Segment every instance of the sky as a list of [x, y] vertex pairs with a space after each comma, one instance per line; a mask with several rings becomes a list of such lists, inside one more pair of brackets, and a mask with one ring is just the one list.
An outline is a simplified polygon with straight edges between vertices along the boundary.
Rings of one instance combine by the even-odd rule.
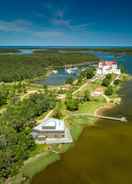
[[132, 0], [0, 0], [0, 45], [14, 45], [37, 46], [132, 46]]

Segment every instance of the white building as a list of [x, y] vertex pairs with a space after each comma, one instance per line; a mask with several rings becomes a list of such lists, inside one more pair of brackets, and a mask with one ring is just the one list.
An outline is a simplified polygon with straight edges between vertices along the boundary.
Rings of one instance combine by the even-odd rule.
[[63, 120], [56, 119], [54, 118], [49, 118], [51, 119], [44, 120], [37, 126], [34, 128], [33, 127], [32, 135], [36, 142], [36, 143], [41, 144], [54, 144], [67, 143], [71, 143], [72, 141], [72, 137], [71, 137], [69, 129], [65, 126], [65, 124]]
[[103, 62], [99, 62], [99, 63], [96, 74], [99, 75], [106, 75], [112, 73], [119, 75], [121, 74], [121, 72], [119, 68], [118, 67], [117, 62], [113, 61], [105, 61]]

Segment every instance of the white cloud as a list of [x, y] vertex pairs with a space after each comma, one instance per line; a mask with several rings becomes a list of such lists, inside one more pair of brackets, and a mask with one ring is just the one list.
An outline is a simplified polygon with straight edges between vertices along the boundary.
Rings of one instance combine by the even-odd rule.
[[0, 20], [0, 31], [7, 32], [18, 32], [25, 31], [29, 30], [32, 26], [32, 23], [28, 21], [22, 20], [18, 20], [8, 21]]

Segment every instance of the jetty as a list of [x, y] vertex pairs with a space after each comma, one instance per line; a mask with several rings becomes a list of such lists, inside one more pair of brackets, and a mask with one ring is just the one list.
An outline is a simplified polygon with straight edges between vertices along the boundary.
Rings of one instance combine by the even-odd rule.
[[98, 115], [86, 113], [72, 113], [72, 116], [86, 116], [98, 118], [102, 119], [106, 119], [111, 120], [123, 122], [127, 122], [127, 121], [126, 117], [122, 117], [118, 118], [119, 117], [114, 117], [108, 116]]

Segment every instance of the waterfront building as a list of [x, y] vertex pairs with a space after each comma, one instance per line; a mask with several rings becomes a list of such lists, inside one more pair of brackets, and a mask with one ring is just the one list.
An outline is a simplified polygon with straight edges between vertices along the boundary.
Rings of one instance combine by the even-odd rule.
[[32, 135], [36, 142], [36, 143], [41, 144], [45, 144], [43, 143], [50, 144], [67, 143], [71, 143], [72, 141], [72, 137], [71, 137], [69, 129], [65, 126], [65, 124], [63, 120], [55, 119], [56, 118], [51, 118], [49, 119], [43, 120], [39, 125], [34, 128], [33, 127]]
[[121, 74], [121, 72], [119, 68], [118, 69], [118, 65], [117, 62], [113, 61], [106, 61], [102, 62], [99, 62], [96, 74], [99, 75], [106, 75], [112, 73], [119, 75]]

